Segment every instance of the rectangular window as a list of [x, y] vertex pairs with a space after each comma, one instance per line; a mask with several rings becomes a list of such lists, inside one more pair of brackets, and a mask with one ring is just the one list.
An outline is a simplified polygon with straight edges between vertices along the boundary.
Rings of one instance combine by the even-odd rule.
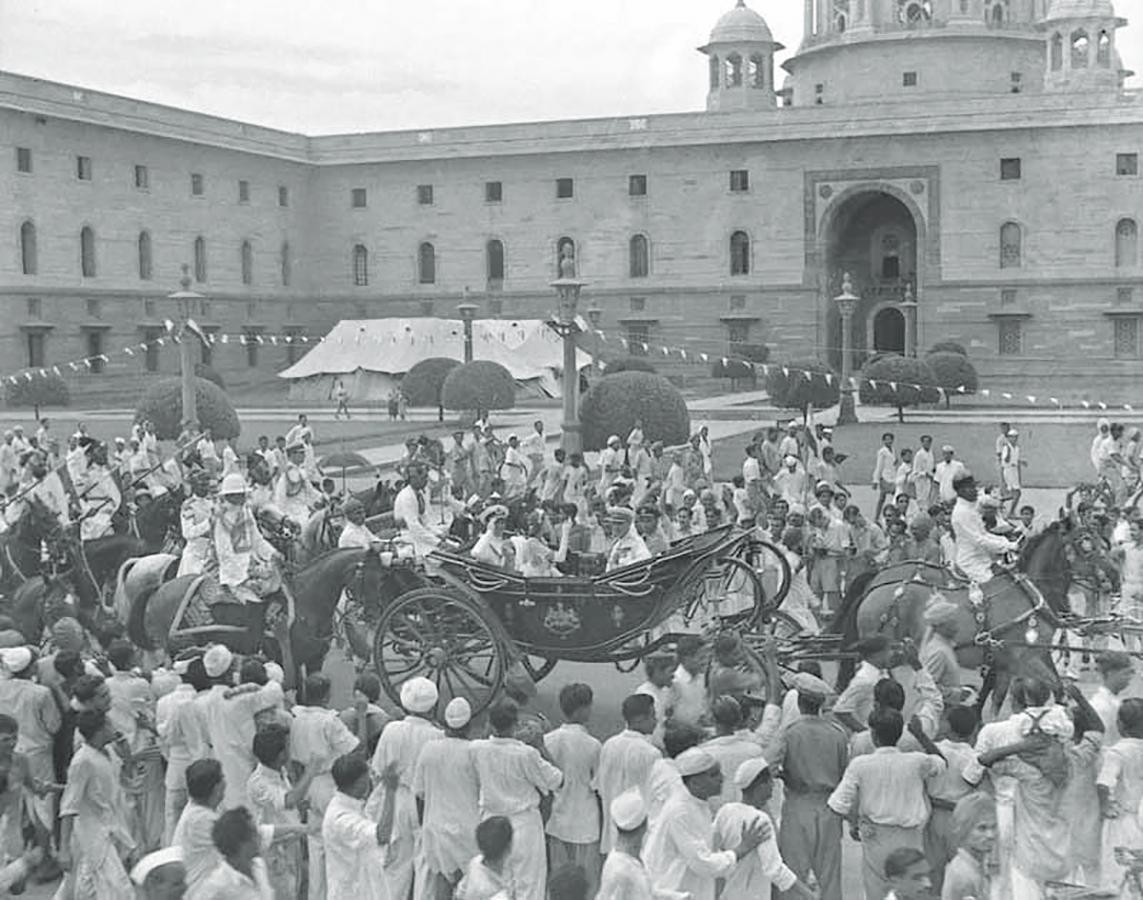
[[246, 353], [246, 359], [248, 368], [257, 368], [259, 360], [259, 337], [257, 331], [250, 329], [246, 329], [243, 336]]
[[820, 83], [815, 84], [815, 105], [822, 105], [824, 100], [824, 84]]
[[998, 349], [999, 355], [1017, 356], [1022, 354], [1022, 322], [1018, 319], [1001, 319], [998, 324]]
[[1012, 306], [1016, 304], [1017, 292], [1015, 289], [1003, 289], [1001, 292], [1001, 306]]
[[148, 167], [144, 165], [135, 165], [134, 170], [135, 189], [144, 190], [149, 189], [149, 174]]
[[1134, 176], [1138, 175], [1138, 153], [1121, 153], [1116, 155], [1116, 174], [1119, 176]]
[[32, 152], [30, 148], [16, 147], [16, 153], [17, 171], [21, 173], [29, 174], [33, 171], [32, 164]]
[[94, 374], [101, 374], [104, 370], [104, 361], [102, 357], [104, 353], [104, 331], [100, 329], [89, 329], [85, 331], [86, 354], [90, 367], [90, 371]]
[[38, 298], [28, 298], [26, 302], [26, 312], [29, 319], [36, 321], [42, 321], [42, 301]]
[[558, 199], [571, 199], [574, 195], [574, 180], [571, 178], [558, 178], [556, 181], [556, 195]]
[[647, 192], [647, 175], [639, 174], [641, 175], [629, 175], [629, 196], [646, 196]]
[[631, 356], [646, 356], [649, 352], [649, 325], [645, 323], [632, 323], [627, 326], [628, 351]]
[[92, 161], [90, 157], [80, 155], [76, 157], [76, 163], [77, 179], [85, 181], [92, 181]]
[[1125, 306], [1130, 305], [1133, 301], [1133, 288], [1129, 287], [1121, 287], [1117, 289], [1116, 300], [1116, 306]]
[[45, 335], [43, 331], [29, 331], [26, 335], [27, 363], [29, 368], [41, 368], [45, 366], [46, 355], [45, 352]]
[[733, 311], [744, 310], [746, 303], [746, 295], [732, 295], [730, 298], [730, 309]]
[[728, 341], [732, 345], [749, 343], [750, 323], [746, 321], [733, 321], [728, 323]]
[[158, 372], [160, 367], [160, 354], [161, 348], [157, 341], [163, 336], [164, 331], [160, 328], [146, 328], [144, 332], [144, 367], [146, 372]]
[[238, 202], [242, 204], [246, 204], [250, 202], [250, 186], [248, 180], [238, 180]]
[[745, 192], [749, 191], [749, 174], [748, 170], [731, 170], [730, 175], [730, 190], [733, 192]]
[[87, 316], [92, 319], [100, 319], [102, 308], [100, 299], [96, 298], [91, 298], [86, 300], [85, 304], [86, 308]]
[[630, 310], [633, 312], [641, 312], [645, 311], [646, 305], [646, 297], [630, 297]]
[[367, 204], [367, 190], [364, 188], [353, 188], [351, 191], [351, 208], [366, 208]]
[[1016, 180], [1020, 180], [1022, 176], [1022, 163], [1021, 158], [1003, 158], [1000, 162], [1000, 179], [1004, 181]]
[[490, 203], [501, 203], [503, 195], [502, 186], [502, 182], [498, 181], [489, 181], [485, 183], [485, 202]]
[[1139, 317], [1116, 317], [1113, 321], [1114, 326], [1113, 345], [1115, 358], [1122, 359], [1134, 359], [1139, 357]]
[[149, 319], [153, 319], [156, 314], [156, 309], [155, 300], [151, 299], [144, 299], [143, 304], [144, 318]]
[[191, 188], [192, 196], [204, 196], [204, 178], [203, 174], [193, 173], [191, 175]]
[[285, 186], [278, 186], [278, 206], [284, 208], [289, 206], [289, 189]]
[[417, 199], [419, 205], [433, 205], [434, 201], [433, 194], [433, 185], [417, 185]]
[[1022, 93], [1022, 73], [1018, 72], [1012, 72], [1010, 77], [1011, 81], [1010, 92], [1015, 94]]
[[917, 72], [913, 71], [908, 71], [903, 73], [902, 80], [903, 87], [916, 87], [918, 83], [918, 79]]

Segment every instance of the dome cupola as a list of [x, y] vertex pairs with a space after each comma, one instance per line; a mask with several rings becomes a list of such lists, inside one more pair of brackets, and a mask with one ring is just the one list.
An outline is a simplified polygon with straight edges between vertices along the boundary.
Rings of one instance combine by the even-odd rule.
[[777, 100], [774, 79], [774, 54], [784, 47], [775, 40], [765, 18], [745, 5], [745, 0], [737, 0], [736, 6], [719, 18], [711, 32], [709, 42], [699, 49], [709, 59], [709, 85], [707, 107], [709, 111], [725, 111], [775, 108]]

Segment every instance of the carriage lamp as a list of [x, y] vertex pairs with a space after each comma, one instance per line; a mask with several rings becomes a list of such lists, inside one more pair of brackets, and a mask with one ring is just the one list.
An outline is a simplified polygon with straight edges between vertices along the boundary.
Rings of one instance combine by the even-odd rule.
[[1025, 638], [1025, 642], [1030, 645], [1036, 643], [1039, 637], [1038, 628], [1038, 619], [1034, 616], [1030, 619], [1029, 624], [1024, 636]]
[[464, 301], [458, 305], [457, 310], [463, 322], [464, 334], [464, 357], [465, 363], [473, 362], [473, 323], [476, 317], [479, 307], [469, 299], [469, 290], [465, 286], [464, 293]]

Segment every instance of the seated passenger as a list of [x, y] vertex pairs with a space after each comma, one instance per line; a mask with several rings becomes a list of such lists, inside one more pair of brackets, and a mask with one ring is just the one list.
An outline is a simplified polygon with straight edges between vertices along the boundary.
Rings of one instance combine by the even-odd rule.
[[652, 555], [659, 555], [667, 550], [669, 543], [669, 539], [660, 526], [660, 512], [655, 506], [646, 504], [638, 507], [636, 521], [636, 530], [643, 539], [648, 549]]
[[553, 550], [541, 537], [544, 523], [542, 513], [534, 511], [528, 515], [526, 522], [527, 535], [520, 547], [517, 559], [517, 568], [526, 578], [542, 578], [559, 577], [563, 574], [556, 568], [557, 563], [566, 561], [568, 550], [568, 537], [570, 530], [570, 523], [564, 522], [561, 528], [560, 540], [558, 550]]
[[611, 571], [641, 561], [650, 559], [652, 555], [643, 539], [634, 528], [635, 513], [628, 507], [610, 507], [607, 512], [604, 526], [610, 543], [606, 571]]
[[515, 552], [510, 539], [504, 533], [505, 524], [508, 514], [507, 508], [500, 504], [494, 504], [485, 509], [481, 514], [481, 521], [485, 523], [485, 530], [471, 551], [472, 557], [487, 564], [507, 569], [515, 569]]

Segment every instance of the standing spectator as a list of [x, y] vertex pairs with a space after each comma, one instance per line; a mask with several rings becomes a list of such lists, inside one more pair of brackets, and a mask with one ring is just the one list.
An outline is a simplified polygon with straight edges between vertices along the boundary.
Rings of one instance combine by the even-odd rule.
[[[716, 696], [711, 705], [716, 735], [700, 745], [700, 749], [709, 754], [719, 765], [721, 772], [737, 772], [740, 765], [748, 761], [762, 758], [762, 748], [749, 731], [743, 730], [744, 718], [741, 706], [733, 696]], [[733, 778], [724, 778], [720, 792], [710, 799], [710, 806], [716, 813], [724, 804], [741, 801], [741, 788]]]
[[449, 702], [444, 713], [446, 731], [443, 739], [429, 741], [420, 752], [414, 772], [413, 787], [422, 826], [421, 849], [426, 877], [421, 896], [426, 898], [449, 897], [477, 850], [475, 835], [480, 818], [479, 809], [480, 788], [472, 744], [469, 739], [471, 709], [467, 700], [458, 696]]
[[920, 648], [920, 660], [941, 692], [945, 709], [950, 709], [962, 702], [964, 691], [961, 682], [961, 667], [956, 655], [956, 645], [960, 612], [957, 606], [939, 595], [930, 601], [924, 612], [924, 620], [927, 630]]
[[1014, 428], [1007, 431], [1005, 443], [1001, 446], [1000, 461], [1001, 485], [1010, 503], [1009, 515], [1015, 516], [1021, 495], [1022, 487], [1021, 470], [1026, 464], [1022, 457], [1018, 433]]
[[[352, 734], [334, 710], [328, 708], [331, 686], [329, 678], [320, 672], [306, 676], [303, 688], [304, 705], [297, 705], [292, 709], [293, 720], [289, 730], [289, 757], [305, 767], [307, 786], [305, 796], [315, 817], [321, 818], [336, 791], [331, 771], [335, 760], [356, 750], [367, 736], [367, 720], [363, 714], [357, 718], [358, 735]], [[322, 900], [326, 895], [324, 852], [320, 834], [307, 835], [309, 854], [309, 896], [315, 900]]]
[[829, 798], [828, 805], [836, 814], [851, 821], [853, 834], [860, 835], [863, 859], [862, 874], [866, 897], [884, 898], [890, 886], [885, 861], [894, 850], [904, 847], [917, 849], [923, 860], [924, 828], [930, 814], [926, 791], [927, 782], [945, 770], [944, 761], [915, 718], [910, 721], [910, 731], [925, 749], [925, 753], [903, 752], [896, 747], [904, 729], [901, 713], [884, 707], [874, 711], [869, 718], [869, 725], [877, 749], [874, 753], [858, 756], [851, 760], [841, 782]]
[[957, 846], [956, 854], [946, 867], [940, 896], [942, 900], [977, 900], [994, 896], [992, 868], [997, 839], [997, 825], [994, 798], [983, 792], [975, 792], [964, 797], [957, 803], [952, 815], [952, 833]]
[[759, 756], [741, 763], [736, 769], [733, 780], [737, 792], [741, 794], [742, 800], [725, 804], [717, 812], [714, 822], [714, 848], [721, 850], [735, 850], [746, 830], [753, 825], [759, 827], [768, 834], [754, 853], [742, 858], [725, 881], [719, 894], [720, 900], [752, 900], [771, 896], [772, 886], [788, 897], [816, 900], [818, 896], [785, 864], [779, 850], [772, 823], [765, 810], [774, 792], [774, 774], [766, 760]]
[[879, 525], [866, 519], [857, 506], [849, 504], [844, 511], [844, 521], [849, 529], [852, 556], [847, 567], [847, 579], [849, 584], [853, 584], [864, 573], [875, 571], [884, 563], [888, 549], [888, 540]]
[[652, 765], [661, 757], [660, 751], [649, 740], [656, 726], [653, 698], [645, 694], [633, 694], [623, 700], [622, 713], [627, 728], [602, 743], [596, 785], [602, 804], [603, 818], [601, 836], [601, 851], [605, 854], [612, 850], [615, 840], [614, 824], [610, 821], [608, 813], [612, 802], [621, 794], [633, 788], [646, 794]]
[[710, 656], [705, 641], [699, 635], [684, 635], [678, 642], [676, 649], [677, 665], [673, 678], [672, 689], [672, 702], [673, 716], [676, 721], [689, 724], [698, 724], [707, 720], [707, 697], [706, 672]]
[[361, 719], [365, 719], [364, 736], [364, 746], [370, 758], [374, 752], [381, 733], [390, 721], [390, 716], [378, 705], [382, 689], [379, 677], [372, 672], [362, 671], [355, 680], [353, 687], [353, 704], [340, 712], [339, 717], [349, 731], [360, 738], [362, 734]]
[[369, 799], [366, 812], [374, 815], [380, 798], [389, 803], [388, 794], [394, 793], [392, 834], [388, 838], [385, 865], [385, 877], [395, 897], [405, 898], [414, 885], [414, 864], [424, 862], [416, 858], [416, 847], [420, 838], [420, 827], [413, 785], [416, 764], [424, 745], [445, 735], [430, 719], [440, 697], [436, 685], [426, 677], [415, 677], [401, 684], [400, 702], [407, 714], [405, 719], [390, 723], [382, 733], [372, 758], [371, 768], [378, 777], [392, 773], [392, 787], [380, 786]]
[[886, 858], [884, 868], [884, 875], [889, 891], [885, 896], [885, 900], [928, 900], [932, 895], [933, 886], [929, 864], [923, 853], [912, 847], [901, 847], [891, 852]]
[[613, 482], [620, 473], [623, 463], [622, 442], [618, 435], [611, 435], [608, 439], [606, 445], [599, 456], [600, 475], [598, 486], [598, 493], [600, 497], [607, 498], [607, 493]]
[[822, 900], [841, 900], [842, 823], [827, 806], [827, 799], [841, 782], [848, 762], [847, 740], [843, 729], [831, 720], [821, 716], [821, 709], [831, 691], [824, 681], [808, 672], [799, 672], [794, 679], [799, 717], [781, 732], [772, 765], [783, 770], [785, 787], [779, 846], [782, 857], [803, 882], [813, 873], [820, 887]]
[[652, 825], [657, 822], [665, 804], [672, 794], [684, 788], [675, 761], [680, 754], [701, 744], [706, 737], [706, 732], [696, 726], [671, 724], [665, 731], [663, 742], [665, 756], [654, 761], [647, 779], [646, 787], [640, 794], [645, 798], [647, 815]]
[[721, 792], [723, 777], [716, 760], [699, 747], [682, 752], [675, 762], [685, 789], [670, 795], [647, 842], [643, 856], [647, 869], [657, 890], [685, 892], [694, 900], [715, 900], [716, 880], [728, 876], [738, 862], [752, 853], [773, 831], [756, 820], [742, 828], [740, 844], [733, 850], [717, 851], [713, 849], [714, 829], [708, 801]]
[[269, 898], [275, 894], [270, 880], [266, 861], [263, 857], [259, 830], [249, 810], [243, 807], [223, 812], [214, 822], [211, 829], [211, 839], [218, 856], [218, 861], [194, 894], [197, 900], [230, 900], [243, 897]]
[[169, 845], [179, 818], [187, 803], [186, 771], [192, 760], [209, 758], [210, 747], [201, 705], [194, 702], [197, 696], [203, 696], [210, 686], [200, 655], [190, 659], [176, 661], [174, 667], [183, 681], [174, 690], [157, 702], [156, 715], [157, 734], [166, 759], [163, 846]]
[[223, 769], [216, 759], [199, 759], [191, 763], [186, 769], [186, 780], [188, 801], [178, 821], [172, 837], [172, 844], [180, 848], [184, 857], [188, 891], [193, 892], [210, 873], [217, 862], [217, 852], [210, 837], [212, 827], [217, 818], [225, 791]]
[[927, 510], [933, 501], [933, 493], [935, 462], [932, 450], [932, 435], [925, 434], [920, 437], [920, 448], [915, 451], [910, 479], [913, 488], [913, 492], [919, 510]]
[[1003, 484], [1003, 467], [1004, 463], [1003, 459], [1005, 446], [1009, 443], [1009, 433], [1012, 429], [1010, 423], [1006, 422], [998, 422], [999, 433], [995, 440], [995, 458], [997, 469], [998, 478], [1001, 484]]
[[1096, 661], [1102, 683], [1093, 694], [1089, 702], [1104, 724], [1104, 746], [1108, 747], [1119, 741], [1118, 713], [1122, 700], [1120, 696], [1127, 688], [1134, 676], [1134, 667], [1132, 657], [1123, 651], [1108, 650], [1100, 653]]
[[934, 892], [939, 894], [942, 889], [947, 865], [959, 847], [954, 810], [961, 799], [975, 792], [985, 775], [984, 769], [979, 763], [972, 745], [979, 720], [975, 709], [965, 706], [956, 706], [948, 713], [948, 737], [936, 743], [947, 764], [946, 770], [929, 784], [932, 811], [925, 832], [925, 852], [931, 866]]
[[396, 776], [394, 768], [387, 768], [381, 776], [385, 795], [378, 817], [373, 819], [365, 811], [365, 801], [370, 793], [370, 767], [361, 756], [351, 754], [337, 758], [330, 771], [337, 791], [327, 806], [321, 827], [322, 842], [326, 852], [326, 875], [329, 896], [335, 900], [344, 900], [355, 897], [361, 900], [388, 900], [392, 898], [407, 898], [408, 894], [397, 894], [386, 880], [383, 854], [381, 848], [389, 846], [395, 822]]
[[874, 490], [878, 495], [873, 516], [874, 520], [880, 519], [882, 507], [887, 499], [895, 496], [896, 488], [897, 460], [893, 448], [895, 438], [893, 433], [887, 432], [882, 435], [882, 443], [877, 452], [872, 477], [872, 483]]
[[343, 379], [339, 377], [335, 381], [333, 386], [332, 395], [336, 405], [335, 410], [335, 420], [339, 419], [343, 413], [347, 421], [351, 418], [348, 404], [349, 392], [344, 383]]
[[710, 437], [708, 424], [701, 425], [697, 434], [698, 440], [698, 448], [702, 458], [702, 468], [705, 479], [710, 482], [713, 474], [712, 449], [712, 443]]
[[601, 750], [601, 743], [588, 732], [586, 727], [591, 716], [593, 697], [592, 689], [586, 684], [574, 683], [563, 686], [558, 697], [565, 722], [558, 728], [544, 736], [544, 743], [551, 761], [563, 774], [563, 783], [555, 793], [550, 817], [546, 824], [549, 860], [553, 870], [565, 865], [574, 865], [583, 869], [593, 894], [598, 885], [601, 862], [599, 843], [601, 822], [599, 797], [595, 790]]
[[808, 477], [798, 458], [792, 454], [788, 454], [783, 457], [783, 468], [774, 476], [774, 490], [790, 505], [803, 504], [808, 487]]
[[504, 698], [493, 705], [489, 713], [489, 722], [493, 731], [492, 737], [474, 744], [474, 752], [481, 791], [481, 812], [485, 817], [505, 816], [512, 825], [513, 840], [508, 862], [511, 868], [519, 897], [543, 897], [547, 868], [544, 842], [544, 825], [539, 808], [541, 795], [551, 793], [561, 786], [563, 779], [561, 771], [541, 754], [540, 750], [513, 737], [519, 724], [519, 709], [514, 701]]
[[935, 478], [938, 489], [938, 500], [943, 503], [951, 503], [955, 500], [957, 495], [954, 486], [955, 482], [967, 474], [967, 470], [962, 461], [955, 458], [955, 448], [950, 444], [946, 444], [941, 447], [942, 459], [935, 467]]
[[539, 486], [539, 480], [542, 473], [546, 444], [543, 421], [538, 419], [533, 422], [533, 432], [526, 436], [520, 443], [520, 451], [528, 461], [528, 482], [530, 486]]
[[647, 829], [648, 816], [646, 803], [638, 790], [632, 789], [618, 796], [612, 802], [609, 811], [611, 820], [616, 826], [615, 846], [607, 856], [603, 866], [600, 888], [595, 900], [652, 900], [663, 895], [656, 894], [649, 875], [641, 859], [641, 853]]
[[76, 896], [82, 885], [84, 895], [101, 899], [132, 896], [132, 887], [121, 858], [135, 846], [123, 818], [123, 798], [116, 765], [108, 748], [115, 736], [104, 712], [86, 709], [77, 716], [77, 728], [83, 739], [69, 767], [66, 788], [60, 801], [60, 864], [67, 872], [60, 896]]
[[664, 730], [671, 713], [672, 693], [671, 689], [676, 662], [673, 656], [663, 652], [656, 652], [643, 657], [646, 680], [635, 689], [635, 694], [645, 694], [653, 698], [656, 726], [651, 738], [656, 747], [662, 748]]
[[1143, 851], [1143, 824], [1138, 815], [1143, 796], [1143, 700], [1133, 698], [1122, 701], [1117, 716], [1117, 723], [1122, 736], [1104, 749], [1097, 785], [1103, 816], [1103, 850], [1102, 863], [1103, 885], [1116, 891], [1123, 882], [1126, 872], [1116, 859], [1114, 849], [1120, 847], [1135, 851]]
[[[498, 900], [525, 896], [517, 891], [518, 883], [513, 865], [514, 828], [506, 816], [493, 816], [482, 821], [476, 830], [476, 840], [480, 853], [469, 862], [465, 873], [454, 894], [455, 900]], [[536, 897], [541, 897], [545, 890], [541, 884]]]
[[[288, 775], [290, 731], [281, 725], [273, 724], [256, 734], [253, 741], [253, 752], [258, 764], [248, 780], [247, 791], [251, 805], [250, 810], [257, 825], [276, 825], [301, 826], [299, 807], [304, 803], [312, 780], [317, 773], [317, 767], [307, 766], [296, 786]], [[266, 850], [265, 857], [270, 883], [276, 895], [284, 900], [294, 900], [298, 895], [302, 862], [301, 847], [297, 840], [276, 842]], [[310, 884], [310, 897], [317, 897], [324, 886], [324, 879], [321, 885]]]

